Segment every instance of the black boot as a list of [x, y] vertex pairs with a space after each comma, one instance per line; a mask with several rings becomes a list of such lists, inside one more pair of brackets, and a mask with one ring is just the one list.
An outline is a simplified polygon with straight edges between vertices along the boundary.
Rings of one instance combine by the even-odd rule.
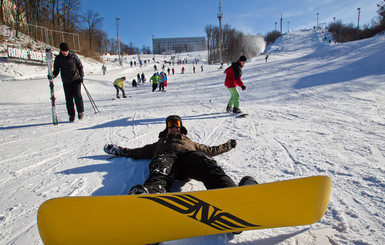
[[249, 176], [244, 176], [240, 181], [238, 185], [239, 186], [254, 185], [259, 183], [253, 178], [254, 177]]
[[233, 113], [238, 114], [243, 112], [238, 108], [234, 107], [233, 109]]
[[142, 185], [136, 185], [132, 187], [128, 193], [128, 195], [138, 195], [147, 194], [149, 193], [147, 188]]

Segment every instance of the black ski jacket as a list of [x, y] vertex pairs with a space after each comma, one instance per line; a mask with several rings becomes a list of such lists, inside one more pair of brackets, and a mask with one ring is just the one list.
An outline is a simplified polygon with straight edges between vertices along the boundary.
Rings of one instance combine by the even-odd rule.
[[65, 56], [60, 52], [56, 57], [54, 63], [54, 67], [53, 76], [56, 77], [59, 73], [59, 69], [61, 74], [62, 82], [64, 83], [77, 82], [75, 81], [83, 80], [84, 74], [83, 66], [79, 58], [75, 53], [69, 52], [67, 56]]

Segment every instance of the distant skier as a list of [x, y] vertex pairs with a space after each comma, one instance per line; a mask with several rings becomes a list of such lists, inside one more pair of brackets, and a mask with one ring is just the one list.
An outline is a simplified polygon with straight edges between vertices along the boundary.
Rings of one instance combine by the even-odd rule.
[[60, 71], [66, 102], [67, 111], [69, 116], [69, 121], [74, 123], [75, 117], [75, 104], [78, 115], [79, 120], [82, 120], [84, 116], [84, 107], [83, 100], [81, 92], [81, 85], [83, 82], [84, 72], [82, 63], [78, 56], [70, 51], [69, 46], [64, 42], [60, 44], [60, 53], [55, 57], [54, 65], [53, 76], [48, 75], [48, 79], [53, 79], [58, 76]]
[[[215, 146], [209, 146], [193, 142], [187, 135], [187, 130], [182, 124], [182, 119], [176, 115], [172, 115], [166, 118], [166, 128], [159, 135], [159, 141], [139, 148], [126, 148], [111, 144], [104, 145], [104, 151], [109, 154], [137, 159], [152, 159], [149, 168], [151, 173], [143, 185], [139, 184], [132, 187], [129, 192], [130, 195], [152, 193], [162, 193], [169, 192], [174, 180], [185, 180], [194, 179], [202, 182], [207, 189], [211, 189], [231, 187], [235, 187], [236, 185], [229, 175], [228, 176], [212, 157], [227, 152], [236, 147], [237, 143], [236, 140], [229, 140], [225, 143]], [[258, 184], [253, 177], [247, 176], [242, 178], [239, 185], [245, 185]]]
[[269, 56], [269, 55], [266, 55], [265, 60], [267, 63]]
[[105, 75], [107, 68], [105, 65], [102, 65], [102, 69], [103, 75]]
[[143, 84], [145, 83], [146, 79], [144, 73], [142, 73], [141, 76], [141, 80]]
[[132, 87], [137, 87], [137, 82], [134, 78], [132, 81]]
[[159, 89], [158, 91], [164, 91], [164, 87], [166, 86], [165, 83], [167, 80], [167, 76], [165, 72], [161, 72], [160, 74], [160, 78]]
[[126, 79], [126, 77], [124, 76], [120, 78], [117, 78], [113, 83], [114, 87], [116, 88], [117, 94], [117, 98], [120, 98], [119, 93], [119, 89], [122, 92], [123, 98], [127, 98], [125, 94], [124, 87], [124, 83]]
[[236, 87], [239, 86], [241, 87], [243, 91], [246, 90], [246, 86], [243, 83], [241, 79], [242, 73], [242, 68], [245, 64], [247, 59], [243, 54], [239, 59], [238, 61], [232, 63], [232, 65], [225, 70], [226, 76], [225, 81], [225, 85], [228, 89], [231, 95], [231, 97], [227, 104], [226, 111], [229, 112], [237, 113], [241, 113], [243, 112], [239, 109], [240, 101], [239, 103], [240, 97], [240, 95]]
[[157, 74], [158, 73], [154, 73], [152, 77], [151, 76], [150, 81], [152, 84], [152, 92], [154, 92], [158, 86], [158, 85], [160, 78]]

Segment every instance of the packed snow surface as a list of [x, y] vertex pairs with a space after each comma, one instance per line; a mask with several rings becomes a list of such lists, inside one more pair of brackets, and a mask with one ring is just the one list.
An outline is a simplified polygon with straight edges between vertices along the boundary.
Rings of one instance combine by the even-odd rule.
[[[55, 79], [55, 88], [59, 126], [52, 125], [50, 99], [46, 68], [3, 62], [0, 69], [0, 244], [42, 244], [36, 222], [37, 209], [45, 201], [54, 197], [74, 196], [125, 195], [133, 185], [143, 183], [148, 174], [148, 160], [136, 160], [124, 158], [110, 158], [103, 150], [104, 143], [112, 143], [127, 147], [139, 147], [156, 141], [159, 132], [165, 128], [165, 118], [172, 114], [180, 115], [191, 139], [207, 145], [217, 145], [235, 138], [238, 142], [237, 148], [214, 158], [237, 183], [244, 175], [252, 175], [261, 183], [325, 174], [333, 180], [330, 201], [326, 215], [317, 223], [305, 226], [248, 231], [229, 239], [225, 234], [165, 242], [161, 244], [361, 244], [385, 244], [385, 35], [354, 42], [336, 44], [324, 40], [325, 33], [313, 30], [287, 33], [265, 50], [265, 55], [250, 57], [244, 68], [242, 78], [248, 90], [241, 91], [241, 109], [250, 114], [247, 118], [238, 118], [224, 111], [230, 95], [223, 84], [225, 75], [218, 65], [207, 65], [207, 52], [180, 54], [175, 58], [188, 59], [188, 64], [170, 66], [176, 69], [175, 75], [169, 75], [166, 92], [152, 92], [148, 81], [153, 73], [152, 55], [142, 55], [141, 59], [152, 60], [145, 66], [130, 67], [129, 61], [139, 60], [137, 56], [126, 56], [122, 67], [118, 66], [115, 57], [104, 56], [108, 74], [102, 75], [101, 64], [82, 57], [85, 68], [85, 84], [100, 111], [96, 115], [84, 90], [83, 95], [86, 112], [84, 120], [69, 124], [60, 76]], [[115, 89], [111, 83], [120, 76], [126, 76], [127, 99], [115, 99]], [[132, 89], [131, 82], [139, 72], [147, 76], [147, 82]], [[205, 188], [200, 182], [192, 181], [182, 186], [182, 191], [198, 190]], [[159, 70], [163, 59], [169, 60], [170, 56], [155, 56]], [[192, 69], [194, 59], [199, 59], [195, 74]], [[186, 68], [185, 74], [181, 74], [182, 65]], [[266, 53], [269, 57], [265, 63]]]

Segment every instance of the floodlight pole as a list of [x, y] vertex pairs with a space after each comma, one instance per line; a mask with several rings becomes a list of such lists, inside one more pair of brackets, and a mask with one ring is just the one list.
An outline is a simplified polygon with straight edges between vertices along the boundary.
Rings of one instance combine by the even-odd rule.
[[219, 14], [218, 12], [217, 16], [219, 20], [219, 42], [220, 50], [219, 55], [220, 57], [219, 59], [221, 66], [223, 62], [222, 59], [222, 33], [221, 24], [221, 20], [223, 16], [223, 14], [221, 12], [221, 0], [219, 0]]
[[357, 35], [356, 39], [358, 40], [359, 36], [359, 28], [360, 14], [360, 8], [361, 10], [360, 6], [358, 9], [357, 7], [358, 12], [358, 16], [357, 29]]
[[119, 34], [118, 25], [119, 27], [118, 21], [121, 19], [117, 18], [114, 18], [116, 19], [117, 29], [117, 38], [118, 46], [119, 60], [119, 64], [122, 65], [121, 57], [120, 52], [121, 54], [120, 47]]

